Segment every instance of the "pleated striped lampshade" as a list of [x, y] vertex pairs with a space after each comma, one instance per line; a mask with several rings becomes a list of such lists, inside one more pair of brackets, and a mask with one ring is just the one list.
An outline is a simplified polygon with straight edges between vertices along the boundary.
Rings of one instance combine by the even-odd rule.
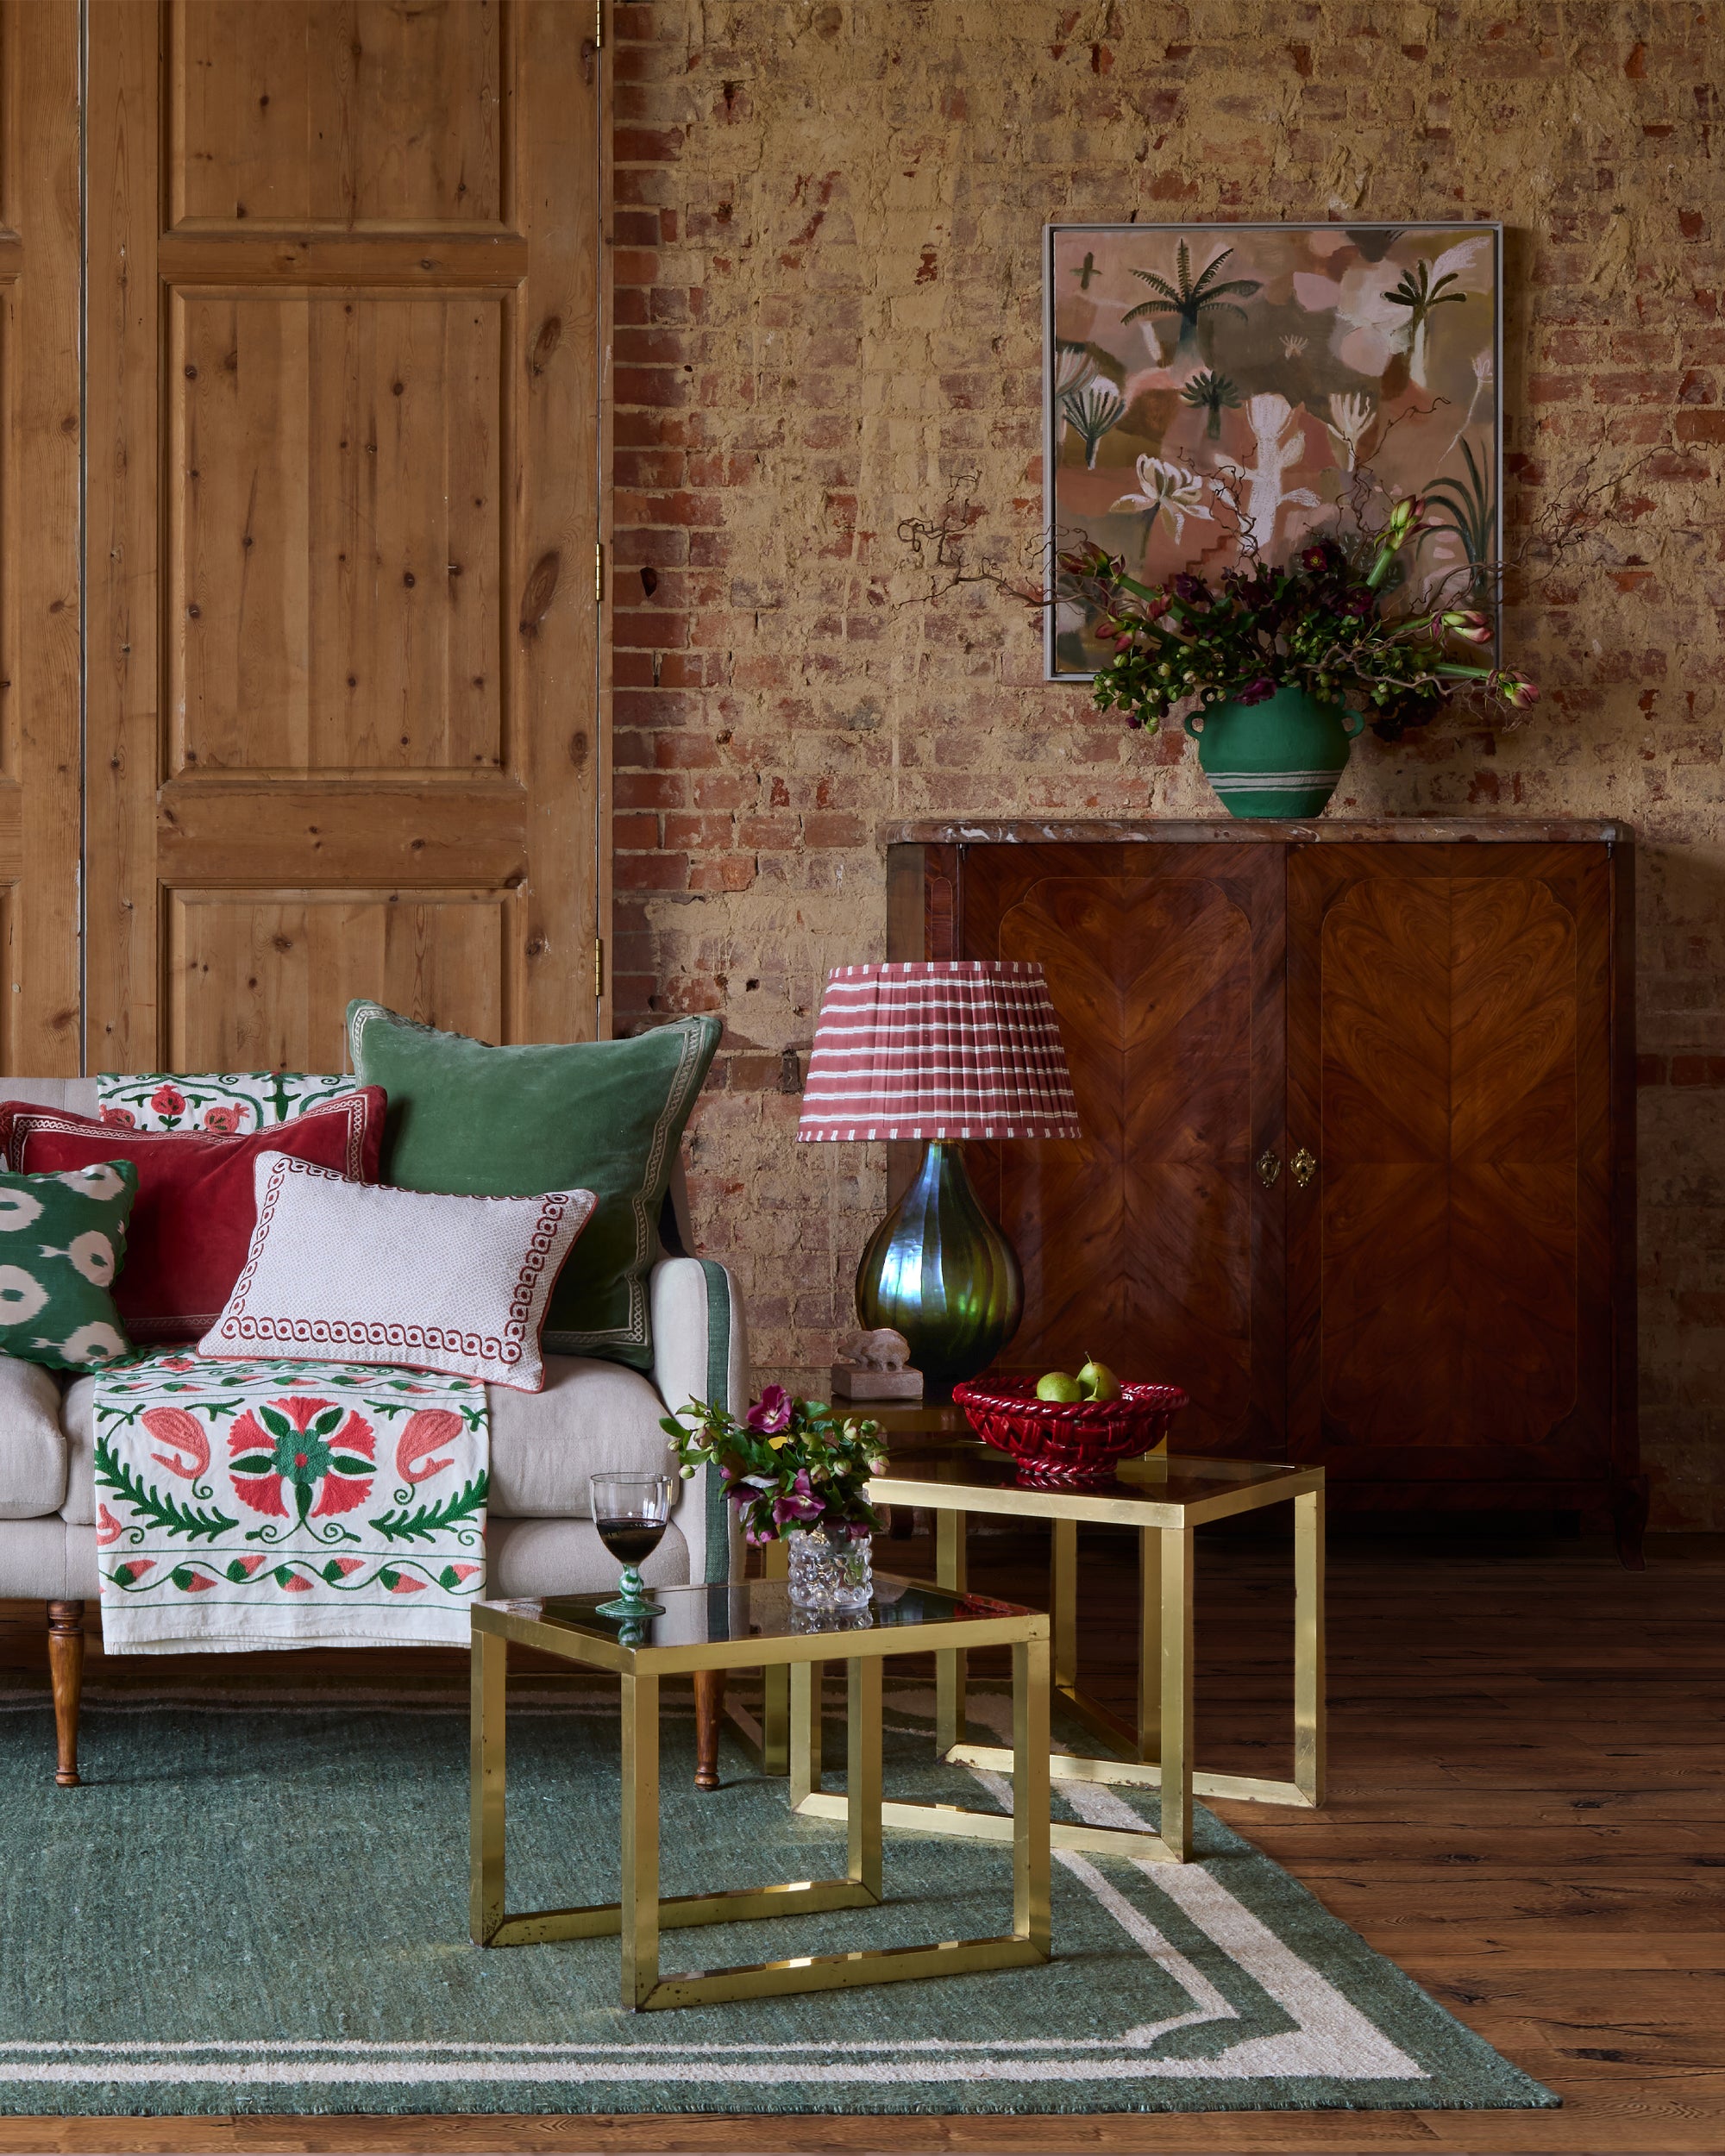
[[837, 968], [829, 977], [812, 1047], [799, 1131], [799, 1141], [894, 1139], [1065, 1139], [1080, 1136], [1076, 1102], [1057, 1021], [1040, 963], [1013, 961], [884, 962]]

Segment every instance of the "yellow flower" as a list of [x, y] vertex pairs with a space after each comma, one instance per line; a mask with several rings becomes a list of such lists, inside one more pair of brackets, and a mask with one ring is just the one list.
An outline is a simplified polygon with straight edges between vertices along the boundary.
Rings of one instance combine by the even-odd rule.
[[776, 1451], [783, 1448], [789, 1441], [790, 1432], [787, 1432], [772, 1437], [768, 1439], [769, 1448]]

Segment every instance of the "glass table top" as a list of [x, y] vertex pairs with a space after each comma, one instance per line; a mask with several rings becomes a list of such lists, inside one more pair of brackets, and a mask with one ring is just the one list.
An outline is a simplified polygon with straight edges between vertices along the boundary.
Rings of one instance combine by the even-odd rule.
[[1022, 1495], [1028, 1501], [1047, 1496], [1095, 1501], [1113, 1505], [1196, 1506], [1233, 1491], [1262, 1488], [1310, 1472], [1296, 1464], [1152, 1454], [1122, 1463], [1111, 1477], [1097, 1482], [1039, 1482], [1029, 1478], [1013, 1458], [979, 1440], [895, 1445], [873, 1486], [913, 1483], [933, 1490], [943, 1485], [984, 1493]]
[[665, 1611], [661, 1617], [630, 1620], [600, 1614], [598, 1605], [613, 1599], [616, 1590], [588, 1595], [486, 1601], [477, 1608], [526, 1617], [550, 1626], [628, 1646], [662, 1648], [748, 1639], [768, 1639], [918, 1626], [1031, 1614], [1026, 1607], [975, 1595], [960, 1595], [927, 1584], [876, 1573], [869, 1607], [853, 1614], [816, 1614], [790, 1603], [786, 1582], [762, 1580], [708, 1586], [654, 1588], [649, 1591]]

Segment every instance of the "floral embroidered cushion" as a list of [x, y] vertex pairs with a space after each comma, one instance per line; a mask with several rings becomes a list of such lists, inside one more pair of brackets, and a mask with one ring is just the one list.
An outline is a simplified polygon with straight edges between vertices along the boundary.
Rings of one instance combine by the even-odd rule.
[[607, 1357], [647, 1372], [652, 1366], [648, 1274], [656, 1255], [659, 1215], [687, 1120], [719, 1042], [720, 1023], [709, 1016], [678, 1021], [631, 1038], [580, 1044], [497, 1047], [417, 1025], [371, 1001], [355, 1000], [348, 1011], [350, 1059], [362, 1083], [383, 1087], [390, 1100], [382, 1180], [401, 1188], [492, 1195], [526, 1195], [549, 1187], [587, 1188], [597, 1195], [595, 1215], [557, 1285], [546, 1328], [545, 1346], [558, 1354]]
[[57, 1369], [94, 1371], [132, 1353], [113, 1298], [113, 1285], [125, 1261], [128, 1225], [140, 1178], [130, 1163], [116, 1160], [54, 1174], [0, 1173], [0, 1353]]
[[375, 1088], [361, 1089], [316, 1106], [295, 1121], [245, 1137], [202, 1132], [149, 1133], [127, 1131], [81, 1116], [17, 1102], [0, 1103], [0, 1162], [15, 1171], [49, 1174], [122, 1159], [138, 1170], [137, 1196], [130, 1220], [128, 1263], [115, 1297], [124, 1327], [135, 1341], [192, 1339], [215, 1322], [244, 1263], [255, 1215], [252, 1168], [259, 1153], [286, 1151], [357, 1181], [375, 1181], [383, 1128], [385, 1097]]
[[383, 1364], [454, 1374], [531, 1393], [543, 1388], [541, 1335], [556, 1276], [596, 1205], [593, 1193], [575, 1189], [512, 1198], [459, 1196], [361, 1186], [302, 1160], [275, 1153], [259, 1157], [254, 1168], [257, 1218], [245, 1264], [224, 1309], [199, 1345], [203, 1355], [229, 1357], [292, 1357], [301, 1360]]
[[200, 1131], [216, 1135], [247, 1135], [295, 1119], [313, 1106], [356, 1090], [358, 1080], [340, 1075], [259, 1071], [185, 1075], [170, 1073], [99, 1074], [97, 1083], [98, 1118], [106, 1124], [147, 1131]]

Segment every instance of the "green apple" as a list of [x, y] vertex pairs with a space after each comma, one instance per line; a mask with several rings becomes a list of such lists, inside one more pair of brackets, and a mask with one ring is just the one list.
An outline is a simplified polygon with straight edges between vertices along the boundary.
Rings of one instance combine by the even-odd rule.
[[1121, 1388], [1119, 1381], [1106, 1364], [1093, 1359], [1086, 1362], [1077, 1374], [1076, 1382], [1082, 1398], [1099, 1402], [1113, 1402], [1121, 1398]]
[[1063, 1371], [1056, 1370], [1046, 1373], [1038, 1380], [1036, 1390], [1038, 1398], [1041, 1401], [1061, 1403], [1071, 1403], [1080, 1401], [1084, 1396], [1079, 1381]]

